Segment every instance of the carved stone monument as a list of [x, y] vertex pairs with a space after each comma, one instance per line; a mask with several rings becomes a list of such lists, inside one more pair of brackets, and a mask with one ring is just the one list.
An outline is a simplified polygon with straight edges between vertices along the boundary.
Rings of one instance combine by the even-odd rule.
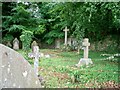
[[5, 46], [5, 45], [0, 44], [0, 56], [3, 56], [1, 57], [0, 58], [0, 62], [1, 60], [2, 64], [0, 64], [0, 69], [2, 69], [2, 74], [0, 71], [0, 89], [3, 88], [41, 88], [41, 84], [37, 76], [34, 72], [33, 68], [31, 66], [28, 62], [29, 61], [25, 60], [23, 56], [17, 52], [10, 48]]
[[13, 41], [13, 49], [15, 50], [19, 50], [19, 41], [16, 37]]
[[39, 50], [39, 46], [34, 46], [33, 45], [32, 50], [33, 48], [32, 53], [28, 53], [28, 57], [35, 59], [34, 60], [34, 70], [37, 76], [38, 74], [38, 72], [39, 60], [40, 55]]
[[85, 38], [83, 41], [82, 45], [84, 46], [84, 57], [80, 59], [79, 63], [75, 65], [78, 67], [85, 65], [92, 64], [93, 64], [92, 60], [89, 58], [88, 57], [89, 49], [88, 48], [90, 45], [89, 41], [88, 43], [88, 38]]
[[64, 45], [68, 46], [67, 45], [67, 33], [69, 30], [69, 28], [68, 30], [66, 26], [65, 29], [62, 31], [65, 31], [65, 38]]

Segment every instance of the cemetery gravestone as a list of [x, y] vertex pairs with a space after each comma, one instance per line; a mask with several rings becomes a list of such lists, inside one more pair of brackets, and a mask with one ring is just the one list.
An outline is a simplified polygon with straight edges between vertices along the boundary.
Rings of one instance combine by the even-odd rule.
[[55, 48], [58, 48], [59, 50], [60, 46], [60, 39], [56, 39], [55, 42]]
[[38, 76], [38, 72], [39, 60], [40, 55], [39, 51], [39, 47], [38, 46], [34, 46], [32, 47], [33, 49], [32, 53], [28, 53], [28, 57], [33, 58], [34, 58], [34, 70], [37, 76]]
[[71, 43], [72, 45], [74, 50], [76, 50], [78, 46], [77, 45], [77, 40], [74, 38], [73, 37]]
[[89, 58], [88, 59], [88, 55], [89, 51], [88, 46], [90, 46], [90, 43], [88, 42], [88, 38], [85, 38], [82, 44], [84, 47], [84, 58], [81, 58], [78, 64], [75, 65], [79, 67], [84, 65], [93, 64], [92, 60]]
[[84, 47], [84, 58], [87, 59], [88, 59], [88, 54], [89, 52], [88, 49], [89, 51], [88, 46], [90, 46], [90, 43], [89, 43], [87, 38], [85, 38], [82, 44]]
[[62, 31], [65, 31], [65, 40], [64, 45], [68, 46], [67, 45], [67, 33], [69, 30], [69, 28], [68, 30], [66, 26], [65, 29]]
[[2, 61], [2, 65], [0, 66], [2, 69], [2, 74], [0, 74], [0, 77], [2, 77], [2, 81], [1, 80], [0, 83], [3, 82], [0, 85], [0, 88], [41, 88], [41, 83], [40, 83], [38, 78], [36, 74], [35, 74], [33, 69], [29, 63], [24, 58], [22, 55], [12, 49], [1, 44], [0, 45], [0, 49], [2, 49], [0, 53], [0, 54], [2, 57], [2, 59], [0, 59]]
[[32, 51], [33, 52], [34, 51], [33, 47], [36, 46], [38, 46], [38, 43], [35, 41], [33, 41], [31, 45]]
[[72, 38], [68, 38], [68, 45], [71, 46], [72, 44]]
[[16, 37], [13, 41], [13, 49], [18, 50], [19, 50], [19, 41]]

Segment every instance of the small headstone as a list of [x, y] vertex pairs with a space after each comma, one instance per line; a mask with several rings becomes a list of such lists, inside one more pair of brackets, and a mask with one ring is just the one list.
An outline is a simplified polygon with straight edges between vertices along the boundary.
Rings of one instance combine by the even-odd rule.
[[68, 38], [68, 45], [71, 46], [72, 44], [72, 38]]
[[32, 50], [33, 52], [33, 47], [36, 46], [38, 46], [38, 43], [35, 41], [33, 41], [31, 45]]
[[0, 47], [1, 51], [0, 54], [2, 57], [0, 60], [1, 62], [2, 60], [2, 64], [0, 64], [0, 66], [2, 69], [2, 74], [0, 74], [0, 77], [3, 79], [0, 79], [0, 83], [3, 83], [1, 84], [0, 84], [0, 88], [41, 88], [41, 84], [37, 76], [34, 72], [33, 68], [31, 66], [28, 62], [29, 61], [25, 60], [23, 56], [17, 52], [12, 49], [1, 44], [0, 43]]
[[71, 43], [72, 45], [74, 50], [78, 49], [77, 48], [77, 40], [74, 38], [73, 37]]
[[38, 75], [38, 71], [39, 61], [40, 55], [39, 50], [39, 46], [34, 46], [32, 47], [33, 49], [32, 53], [28, 53], [28, 57], [35, 59], [34, 60], [34, 68], [36, 75]]
[[67, 33], [69, 30], [69, 28], [68, 30], [66, 26], [65, 29], [62, 31], [65, 31], [65, 40], [64, 45], [68, 46], [67, 45]]
[[84, 47], [84, 57], [80, 59], [79, 63], [75, 65], [78, 67], [85, 65], [93, 64], [92, 60], [89, 58], [88, 57], [89, 49], [88, 48], [90, 45], [89, 41], [88, 43], [88, 38], [85, 38], [82, 44]]
[[59, 50], [60, 46], [60, 39], [56, 39], [55, 42], [55, 48], [58, 48]]
[[13, 49], [15, 50], [19, 50], [19, 41], [16, 37], [13, 41]]

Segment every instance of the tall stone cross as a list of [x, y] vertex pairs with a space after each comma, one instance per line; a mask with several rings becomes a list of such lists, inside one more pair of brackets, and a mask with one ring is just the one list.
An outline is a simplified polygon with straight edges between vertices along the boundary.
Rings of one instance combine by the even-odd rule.
[[33, 46], [33, 50], [32, 53], [28, 53], [28, 57], [35, 59], [34, 60], [34, 68], [36, 75], [38, 75], [38, 71], [39, 61], [40, 54], [39, 50], [39, 46]]
[[67, 31], [69, 31], [69, 29], [67, 29], [67, 25], [63, 31], [65, 31], [65, 40], [64, 45], [67, 45]]
[[82, 45], [84, 46], [84, 54], [83, 58], [81, 58], [79, 62], [77, 62], [79, 63], [75, 65], [78, 67], [85, 65], [92, 64], [93, 64], [92, 60], [89, 58], [88, 57], [89, 49], [88, 48], [90, 45], [88, 38], [85, 38], [83, 41]]
[[88, 59], [88, 55], [89, 51], [88, 46], [89, 48], [90, 44], [88, 41], [88, 38], [85, 38], [83, 41], [82, 45], [84, 46], [84, 58], [87, 59]]

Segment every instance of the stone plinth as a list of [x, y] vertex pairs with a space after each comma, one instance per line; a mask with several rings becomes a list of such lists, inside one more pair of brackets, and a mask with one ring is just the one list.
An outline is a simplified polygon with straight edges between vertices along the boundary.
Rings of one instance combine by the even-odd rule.
[[85, 58], [81, 58], [78, 64], [75, 65], [78, 67], [85, 65], [88, 66], [89, 64], [93, 64], [92, 60], [90, 58], [86, 59]]

